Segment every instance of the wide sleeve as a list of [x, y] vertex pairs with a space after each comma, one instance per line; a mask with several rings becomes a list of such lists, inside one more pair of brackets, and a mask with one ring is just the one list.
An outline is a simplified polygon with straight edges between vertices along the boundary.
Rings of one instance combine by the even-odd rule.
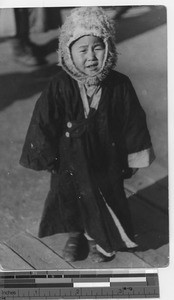
[[58, 94], [58, 89], [54, 81], [51, 81], [48, 86], [42, 93], [36, 103], [26, 136], [20, 160], [20, 164], [26, 168], [30, 168], [36, 170], [47, 170], [53, 168], [58, 165], [59, 157], [59, 138], [61, 133], [62, 115], [63, 114], [61, 105], [58, 102], [59, 95]]
[[[152, 144], [150, 134], [147, 125], [146, 119], [146, 115], [138, 99], [137, 95], [133, 86], [129, 78], [127, 78], [124, 88], [124, 106], [123, 137], [126, 150], [128, 157], [128, 162], [130, 167], [142, 167], [146, 166], [152, 161], [152, 157], [150, 158], [152, 151], [148, 149], [152, 149]], [[141, 164], [142, 161], [142, 166]]]
[[152, 163], [155, 158], [155, 156], [154, 152], [153, 147], [146, 149], [139, 152], [133, 153], [128, 155], [128, 164], [129, 168], [142, 168], [147, 167]]

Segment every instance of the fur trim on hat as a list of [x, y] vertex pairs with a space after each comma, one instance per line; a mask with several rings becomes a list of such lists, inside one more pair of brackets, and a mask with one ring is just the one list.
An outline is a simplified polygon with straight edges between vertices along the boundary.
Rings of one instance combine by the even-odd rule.
[[[60, 30], [59, 40], [58, 59], [58, 64], [72, 77], [81, 83], [90, 85], [97, 84], [103, 80], [107, 75], [111, 69], [113, 69], [116, 65], [117, 59], [115, 26], [107, 16], [102, 8], [98, 7], [82, 7], [73, 9], [70, 16], [66, 18], [65, 22], [62, 26]], [[97, 73], [93, 76], [87, 75], [78, 70], [73, 62], [71, 55], [70, 48], [71, 44], [77, 40], [81, 37], [86, 35], [93, 35], [101, 38], [105, 45], [105, 55], [102, 69]]]

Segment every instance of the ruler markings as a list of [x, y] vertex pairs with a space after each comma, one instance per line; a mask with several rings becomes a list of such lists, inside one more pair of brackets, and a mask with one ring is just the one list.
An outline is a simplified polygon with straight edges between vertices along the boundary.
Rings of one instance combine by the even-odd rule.
[[138, 273], [131, 271], [133, 272], [127, 272], [129, 273], [119, 271], [111, 272], [113, 271], [107, 272], [100, 272], [98, 271], [92, 272], [84, 270], [81, 271], [68, 269], [69, 270], [65, 270], [57, 271], [59, 270], [51, 271], [52, 270], [44, 271], [41, 270], [37, 271], [35, 270], [28, 272], [27, 271], [21, 272], [18, 271], [12, 272], [7, 271], [0, 273], [0, 278], [27, 277], [27, 278], [31, 276], [38, 277], [58, 276], [57, 275], [64, 277], [71, 276], [69, 277], [76, 276], [82, 277], [84, 276], [89, 277], [87, 276], [98, 277], [104, 276], [111, 277], [119, 277], [117, 276], [124, 277], [141, 277], [146, 275], [144, 274], [148, 274], [152, 276], [156, 276], [158, 272], [152, 272], [151, 270], [143, 271], [139, 271]]
[[[35, 274], [25, 274], [16, 275], [18, 274], [16, 271], [16, 273], [9, 275], [4, 275], [0, 274], [0, 279], [4, 279], [23, 278], [55, 278], [59, 277], [68, 278], [78, 278], [78, 277], [82, 278], [84, 277], [89, 278], [112, 277], [110, 278], [114, 277], [115, 278], [120, 277], [124, 278], [129, 277], [140, 277], [151, 276], [155, 277], [157, 275], [155, 274], [151, 274], [151, 273], [146, 275], [145, 273], [134, 274], [124, 274], [120, 273], [114, 274], [110, 273], [96, 274], [90, 274], [86, 273], [80, 274], [82, 273], [70, 274], [65, 274], [62, 272], [55, 272], [51, 274], [50, 273], [46, 275], [38, 275], [37, 273]], [[59, 273], [61, 274], [58, 274]]]
[[104, 276], [100, 277], [84, 277], [86, 276], [80, 277], [64, 277], [56, 276], [44, 278], [45, 277], [38, 277], [34, 278], [32, 275], [32, 277], [25, 278], [27, 277], [9, 278], [1, 278], [0, 280], [0, 284], [8, 284], [12, 283], [16, 284], [21, 283], [46, 283], [63, 282], [61, 281], [67, 282], [72, 281], [76, 282], [83, 281], [87, 281], [92, 280], [96, 282], [101, 281], [109, 280], [111, 282], [128, 282], [126, 281], [132, 282], [136, 281], [141, 282], [145, 282], [146, 280], [150, 283], [151, 282], [155, 282], [153, 281], [157, 279], [156, 278], [152, 276], [140, 277], [108, 277]]
[[[45, 287], [49, 288], [58, 287], [62, 288], [67, 287], [73, 287], [73, 283], [69, 283], [63, 282], [61, 283], [45, 284], [20, 284], [16, 285], [16, 288], [20, 288], [18, 289], [25, 288], [29, 289], [36, 288], [40, 288]], [[7, 285], [5, 284], [1, 287], [4, 288], [14, 288], [14, 284], [9, 284]]]
[[110, 282], [127, 282], [125, 281], [132, 282], [136, 282], [134, 281], [142, 282], [146, 282], [146, 277], [118, 277], [116, 278], [110, 278]]
[[116, 283], [111, 283], [110, 286], [113, 287], [123, 286], [124, 285], [126, 287], [133, 286], [131, 287], [136, 286], [147, 286], [146, 282], [140, 283], [142, 282], [125, 282], [127, 283], [119, 282], [114, 282]]
[[[36, 299], [51, 299], [56, 298], [56, 300], [61, 298], [65, 299], [106, 298], [159, 298], [159, 289], [158, 276], [157, 272], [142, 272], [138, 273], [132, 272], [128, 273], [116, 272], [94, 272], [92, 273], [83, 271], [83, 275], [78, 271], [70, 272], [68, 270], [61, 272], [51, 271], [31, 272], [14, 274], [16, 273], [7, 273], [0, 276], [0, 283], [2, 287], [0, 291], [0, 299], [5, 300], [21, 300], [30, 298], [31, 300]], [[15, 287], [13, 286], [15, 281]]]
[[33, 284], [35, 283], [35, 279], [34, 278], [32, 279], [7, 279], [2, 281], [2, 283], [0, 280], [0, 286], [4, 284], [8, 285], [9, 284], [13, 284], [15, 285], [25, 283], [29, 284]]
[[73, 283], [84, 282], [90, 282], [88, 281], [97, 282], [109, 282], [109, 278], [105, 277], [99, 278], [86, 278], [82, 277], [84, 278], [78, 278], [72, 279]]
[[75, 297], [75, 299], [87, 298], [87, 300], [90, 296], [92, 299], [97, 298], [115, 298], [113, 299], [119, 298], [117, 299], [124, 298], [158, 298], [159, 294], [158, 292], [152, 291], [146, 291], [137, 290], [136, 292], [134, 291], [123, 290], [121, 289], [117, 291], [114, 291], [110, 289], [106, 291], [101, 296], [101, 292], [100, 290], [96, 291], [90, 291], [82, 293], [74, 290], [69, 291], [66, 289], [60, 291], [55, 293], [49, 294], [48, 293], [38, 294], [35, 292], [29, 294], [24, 292], [24, 291], [17, 296], [9, 296], [3, 295], [1, 299], [5, 300], [14, 299], [12, 300], [23, 299], [42, 299], [40, 300], [56, 298], [57, 299], [62, 299], [67, 298], [71, 299]]
[[46, 275], [16, 275], [15, 279], [16, 278], [17, 279], [21, 279], [25, 278], [28, 279], [26, 278], [30, 279], [35, 278], [33, 279], [38, 278], [46, 278]]
[[[85, 277], [81, 278], [75, 278], [65, 277], [63, 278], [42, 278], [44, 279], [37, 278], [35, 279], [35, 283], [40, 284], [56, 283], [67, 282], [89, 282], [89, 278], [83, 278]], [[94, 281], [92, 282], [100, 282], [109, 281], [109, 278], [105, 277], [105, 278], [103, 277], [101, 278], [90, 278]]]
[[110, 282], [96, 282], [90, 281], [92, 282], [75, 282], [73, 285], [73, 287], [77, 288], [90, 287], [88, 288], [101, 287], [110, 287]]
[[62, 283], [72, 283], [72, 279], [70, 278], [51, 278], [53, 279], [49, 278], [45, 279], [36, 278], [35, 281], [36, 284], [47, 284]]
[[33, 283], [25, 283], [27, 282], [18, 283], [12, 284], [14, 283], [7, 283], [9, 284], [3, 283], [5, 284], [0, 285], [1, 288], [39, 288], [45, 287], [49, 288], [56, 287], [83, 287], [90, 286], [88, 287], [99, 286], [106, 286], [129, 285], [143, 285], [147, 286], [147, 283], [143, 281], [144, 282], [133, 281], [135, 282], [130, 281], [124, 282], [125, 281], [119, 282], [120, 281], [114, 282], [109, 282], [108, 280], [102, 281], [82, 281], [84, 282], [78, 281], [74, 282], [70, 281], [62, 281], [64, 280], [58, 282]]

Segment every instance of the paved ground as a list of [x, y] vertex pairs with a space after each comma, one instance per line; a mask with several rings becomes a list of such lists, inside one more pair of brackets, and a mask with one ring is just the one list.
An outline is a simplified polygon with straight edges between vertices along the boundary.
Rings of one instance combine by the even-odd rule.
[[[29, 230], [33, 234], [37, 234], [38, 226], [44, 202], [49, 186], [49, 175], [45, 172], [36, 172], [22, 168], [19, 164], [19, 159], [26, 132], [35, 102], [38, 96], [48, 81], [56, 72], [56, 62], [57, 32], [53, 30], [43, 34], [32, 34], [32, 39], [44, 47], [48, 64], [42, 68], [32, 67], [26, 67], [15, 62], [12, 55], [11, 43], [11, 39], [0, 33], [0, 141], [1, 145], [0, 150], [0, 201], [1, 205], [0, 216], [0, 240], [6, 240], [23, 230]], [[161, 209], [166, 209], [167, 201], [167, 186], [165, 195], [160, 198], [159, 191], [159, 186], [166, 186], [167, 166], [167, 66], [167, 58], [165, 12], [163, 7], [151, 9], [135, 9], [127, 13], [121, 21], [118, 30], [118, 51], [119, 55], [118, 66], [118, 70], [129, 75], [136, 89], [141, 102], [147, 114], [147, 119], [149, 126], [155, 151], [157, 157], [156, 161], [149, 169], [140, 171], [133, 179], [127, 182], [127, 185], [133, 189], [146, 191], [150, 192], [150, 188], [157, 184], [157, 189], [158, 193], [153, 196], [153, 205], [157, 206], [161, 205]]]

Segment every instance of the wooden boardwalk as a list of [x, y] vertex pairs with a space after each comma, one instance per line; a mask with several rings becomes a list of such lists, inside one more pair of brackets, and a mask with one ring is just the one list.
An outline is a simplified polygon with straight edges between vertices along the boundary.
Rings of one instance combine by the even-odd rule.
[[33, 269], [42, 270], [71, 269], [73, 268], [80, 269], [91, 269], [95, 268], [97, 269], [120, 268], [144, 268], [163, 267], [168, 264], [168, 244], [162, 246], [157, 249], [151, 249], [144, 251], [137, 251], [133, 253], [127, 252], [117, 252], [116, 257], [112, 261], [104, 263], [96, 264], [95, 265], [90, 261], [88, 257], [84, 257], [84, 259], [71, 263], [65, 262], [62, 257], [62, 250], [67, 238], [67, 234], [58, 234], [47, 238], [39, 239], [26, 232], [23, 232], [9, 240], [7, 243], [0, 243], [0, 249], [1, 265], [4, 270], [35, 270]]
[[[125, 185], [125, 189], [129, 200], [136, 240], [139, 246], [136, 252], [121, 251], [117, 252], [115, 258], [111, 261], [94, 265], [89, 259], [84, 244], [82, 249], [81, 257], [78, 261], [71, 263], [65, 262], [62, 257], [62, 251], [67, 240], [67, 234], [58, 234], [40, 239], [28, 232], [21, 232], [7, 241], [0, 243], [0, 264], [4, 270], [31, 270], [35, 269], [40, 270], [80, 268], [84, 269], [97, 268], [95, 269], [122, 268], [153, 268], [164, 267], [168, 265], [169, 261], [168, 232], [168, 182], [163, 169], [157, 165], [151, 167], [150, 174], [147, 169], [144, 174], [143, 171], [135, 178], [128, 180]], [[138, 185], [141, 188], [138, 190]]]

